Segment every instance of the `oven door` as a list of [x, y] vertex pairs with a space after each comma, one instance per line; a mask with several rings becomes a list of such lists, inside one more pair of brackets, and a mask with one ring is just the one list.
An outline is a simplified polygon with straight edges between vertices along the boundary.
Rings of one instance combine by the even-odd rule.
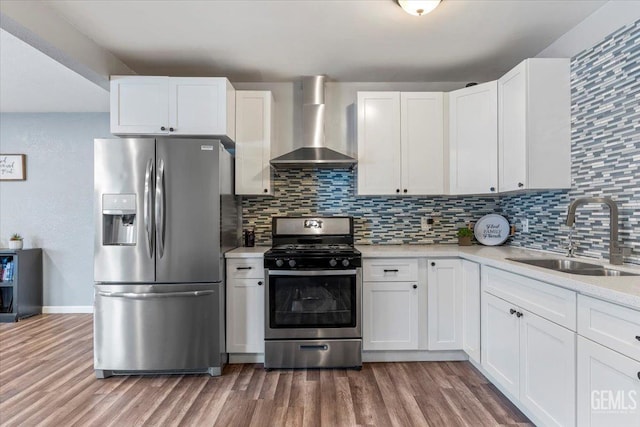
[[362, 285], [361, 268], [350, 270], [267, 270], [267, 281], [265, 304], [265, 339], [298, 339], [361, 338], [361, 313]]

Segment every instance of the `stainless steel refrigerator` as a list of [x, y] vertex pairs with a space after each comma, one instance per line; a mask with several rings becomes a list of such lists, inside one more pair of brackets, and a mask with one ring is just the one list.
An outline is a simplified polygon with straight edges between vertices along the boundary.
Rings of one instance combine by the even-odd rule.
[[94, 145], [94, 209], [95, 215], [94, 298], [94, 365], [96, 377], [103, 378], [117, 374], [171, 372], [207, 372], [211, 375], [220, 375], [224, 358], [224, 321], [223, 252], [238, 244], [238, 214], [233, 188], [233, 159], [217, 140], [160, 138], [130, 138], [126, 139], [96, 139]]

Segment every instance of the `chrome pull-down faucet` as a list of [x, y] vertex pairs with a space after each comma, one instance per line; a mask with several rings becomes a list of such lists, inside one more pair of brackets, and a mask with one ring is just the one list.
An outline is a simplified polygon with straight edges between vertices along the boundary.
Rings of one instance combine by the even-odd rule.
[[610, 264], [617, 265], [623, 264], [623, 256], [627, 253], [623, 247], [618, 243], [618, 209], [616, 203], [611, 198], [605, 197], [586, 197], [582, 198], [578, 198], [572, 201], [569, 206], [566, 222], [566, 225], [572, 227], [575, 221], [575, 212], [577, 207], [585, 204], [596, 203], [607, 205], [609, 207], [610, 215], [610, 235], [609, 258]]

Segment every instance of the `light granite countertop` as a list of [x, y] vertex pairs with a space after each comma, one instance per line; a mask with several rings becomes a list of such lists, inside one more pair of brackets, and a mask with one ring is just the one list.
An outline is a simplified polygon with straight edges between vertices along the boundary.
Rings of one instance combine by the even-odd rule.
[[[560, 254], [507, 246], [477, 246], [463, 247], [455, 245], [355, 245], [362, 254], [363, 258], [405, 258], [412, 257], [433, 258], [456, 257], [501, 269], [576, 291], [578, 293], [606, 300], [640, 310], [640, 276], [588, 276], [565, 273], [508, 260], [507, 258], [549, 258], [564, 259]], [[225, 253], [225, 258], [260, 258], [271, 247], [265, 246], [240, 247]], [[573, 258], [576, 260], [640, 274], [640, 267], [626, 265], [622, 266], [613, 266], [603, 261], [584, 258]]]
[[256, 246], [252, 247], [239, 247], [229, 251], [225, 253], [225, 258], [258, 258], [263, 257], [264, 253], [270, 249], [270, 246]]
[[[356, 247], [362, 254], [363, 258], [442, 257], [458, 257], [508, 271], [576, 291], [581, 294], [603, 299], [640, 310], [640, 276], [588, 276], [565, 273], [508, 260], [507, 258], [545, 258], [568, 259], [555, 253], [505, 246], [478, 246], [462, 247], [455, 245], [357, 245]], [[622, 266], [612, 266], [606, 262], [593, 259], [581, 258], [574, 258], [575, 260], [602, 265], [606, 267], [640, 274], [640, 267], [626, 265]]]

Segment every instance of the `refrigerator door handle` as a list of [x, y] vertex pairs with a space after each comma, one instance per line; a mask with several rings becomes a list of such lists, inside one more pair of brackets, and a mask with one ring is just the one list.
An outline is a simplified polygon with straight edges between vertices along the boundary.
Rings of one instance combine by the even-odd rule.
[[144, 190], [144, 221], [148, 244], [148, 254], [151, 259], [153, 256], [153, 225], [151, 220], [152, 212], [151, 213], [152, 205], [152, 200], [153, 170], [153, 159], [149, 159], [146, 168]]
[[120, 292], [122, 293], [114, 292], [105, 292], [99, 291], [98, 294], [103, 297], [123, 298], [128, 299], [142, 299], [161, 298], [184, 297], [198, 297], [210, 295], [215, 292], [212, 290], [207, 290], [203, 291], [175, 292], [153, 293], [142, 293]]
[[162, 258], [164, 253], [165, 222], [164, 215], [165, 196], [164, 185], [164, 160], [160, 159], [156, 176], [156, 191], [155, 208], [156, 230], [156, 241], [158, 249], [158, 259]]

